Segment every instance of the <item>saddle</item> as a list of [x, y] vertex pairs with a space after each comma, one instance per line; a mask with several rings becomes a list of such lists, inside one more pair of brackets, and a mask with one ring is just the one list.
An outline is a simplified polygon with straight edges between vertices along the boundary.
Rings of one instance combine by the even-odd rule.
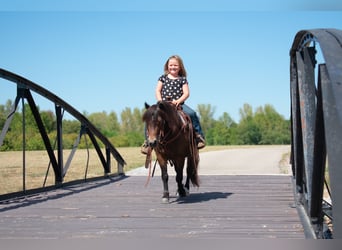
[[181, 106], [178, 106], [177, 108], [177, 112], [183, 124], [182, 128], [183, 126], [183, 128], [188, 125], [192, 123], [190, 116], [185, 113], [182, 109]]
[[[173, 104], [176, 109], [178, 114], [181, 119], [183, 124], [182, 128], [183, 128], [187, 127], [185, 126], [192, 123], [191, 118], [183, 111], [182, 106], [179, 105], [177, 106]], [[172, 102], [170, 101], [172, 101], [171, 97], [168, 97], [167, 100], [169, 102], [172, 104]]]

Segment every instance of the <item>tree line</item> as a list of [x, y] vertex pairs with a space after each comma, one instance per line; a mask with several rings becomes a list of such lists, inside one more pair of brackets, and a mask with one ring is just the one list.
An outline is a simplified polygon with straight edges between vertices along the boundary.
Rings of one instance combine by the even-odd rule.
[[[251, 105], [245, 104], [240, 109], [240, 118], [239, 122], [234, 121], [228, 113], [224, 112], [218, 119], [214, 119], [215, 108], [208, 104], [199, 104], [197, 110], [206, 139], [207, 145], [261, 145], [284, 144], [290, 144], [290, 121], [286, 119], [276, 111], [272, 105], [268, 104], [259, 107], [254, 110]], [[142, 121], [142, 115], [145, 109], [133, 108], [126, 108], [120, 113], [120, 117], [114, 112], [97, 112], [88, 114], [84, 113], [88, 120], [94, 124], [112, 143], [116, 147], [133, 147], [140, 146], [144, 140], [144, 125]], [[0, 151], [17, 150], [22, 150], [23, 127], [22, 124], [23, 120], [22, 111], [18, 110], [15, 113], [8, 132], [0, 149]], [[45, 149], [42, 139], [29, 106], [25, 103], [25, 121], [26, 125], [25, 129], [26, 147], [27, 150], [41, 150]], [[63, 119], [63, 146], [66, 150], [72, 148], [73, 144], [80, 132], [81, 125], [78, 120], [70, 119]], [[56, 136], [56, 117], [54, 112], [50, 110], [41, 110], [37, 107], [41, 116], [52, 145], [54, 145]], [[0, 105], [0, 128], [2, 129], [13, 104], [10, 99], [4, 105]], [[78, 147], [82, 148], [86, 148], [88, 144], [87, 139], [83, 139]]]

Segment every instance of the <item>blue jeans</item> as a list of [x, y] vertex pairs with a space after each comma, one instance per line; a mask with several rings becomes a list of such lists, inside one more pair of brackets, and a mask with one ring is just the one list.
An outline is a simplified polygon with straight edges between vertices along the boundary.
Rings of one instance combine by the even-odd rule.
[[202, 130], [198, 117], [195, 111], [185, 104], [182, 104], [182, 108], [185, 113], [190, 116], [194, 128], [196, 133], [200, 134], [204, 139], [205, 137]]

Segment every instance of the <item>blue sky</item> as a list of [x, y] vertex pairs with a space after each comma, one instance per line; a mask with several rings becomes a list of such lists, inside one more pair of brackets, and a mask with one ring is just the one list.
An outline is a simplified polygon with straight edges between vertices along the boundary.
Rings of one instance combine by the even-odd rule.
[[[214, 118], [218, 118], [225, 112], [229, 113], [235, 121], [239, 121], [239, 109], [248, 102], [254, 109], [269, 103], [288, 120], [290, 115], [289, 70], [289, 51], [296, 33], [302, 29], [331, 28], [342, 29], [342, 4], [324, 0], [324, 5], [317, 1], [310, 1], [311, 5], [304, 5], [309, 1], [289, 1], [285, 4], [272, 5], [271, 1], [258, 1], [259, 5], [253, 5], [254, 1], [245, 8], [242, 1], [232, 1], [230, 6], [224, 1], [209, 1], [216, 4], [206, 5], [207, 1], [198, 0], [191, 10], [191, 1], [182, 1], [176, 0], [163, 5], [158, 1], [113, 1], [102, 1], [96, 5], [91, 1], [59, 1], [59, 6], [54, 5], [49, 1], [20, 1], [16, 0], [0, 1], [0, 20], [1, 26], [0, 67], [23, 76], [53, 92], [81, 112], [107, 112], [114, 111], [119, 115], [124, 108], [142, 108], [145, 101], [151, 103], [155, 102], [154, 91], [158, 78], [163, 72], [163, 66], [169, 55], [178, 54], [183, 58], [187, 70], [190, 89], [190, 97], [187, 103], [196, 109], [198, 104], [210, 104], [215, 110]], [[15, 84], [0, 79], [0, 105], [15, 97]], [[54, 109], [53, 105], [42, 98], [36, 103], [43, 109]]]

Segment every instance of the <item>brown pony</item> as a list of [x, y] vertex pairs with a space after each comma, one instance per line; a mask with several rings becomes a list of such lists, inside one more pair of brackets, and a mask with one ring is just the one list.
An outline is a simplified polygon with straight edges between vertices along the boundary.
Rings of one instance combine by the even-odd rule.
[[[168, 177], [167, 166], [169, 162], [174, 168], [176, 172], [176, 180], [178, 187], [178, 193], [180, 197], [185, 197], [189, 192], [189, 181], [195, 186], [199, 187], [198, 172], [199, 154], [195, 140], [195, 136], [190, 117], [180, 110], [170, 102], [165, 101], [161, 101], [151, 106], [145, 103], [146, 112], [143, 115], [143, 121], [145, 122], [147, 138], [147, 142], [151, 149], [147, 155], [147, 159], [151, 159], [151, 151], [154, 150], [161, 169], [161, 176], [163, 184], [163, 202], [169, 202]], [[187, 157], [187, 175], [185, 185], [183, 185], [183, 171], [185, 160]], [[145, 167], [149, 167], [147, 163]]]

